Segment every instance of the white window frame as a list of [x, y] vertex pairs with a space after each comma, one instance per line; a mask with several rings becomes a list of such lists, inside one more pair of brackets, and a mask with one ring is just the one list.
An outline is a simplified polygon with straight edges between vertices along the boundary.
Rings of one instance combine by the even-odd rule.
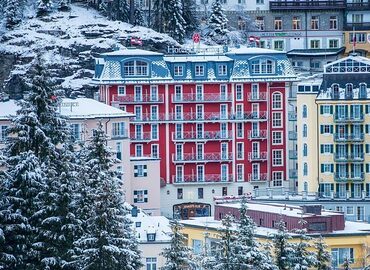
[[126, 96], [126, 87], [122, 85], [118, 85], [120, 86], [117, 86], [117, 95], [120, 96]]
[[[272, 150], [272, 165], [273, 167], [280, 166], [284, 166], [284, 159], [283, 150], [279, 149], [274, 149], [276, 150]], [[277, 156], [280, 155], [280, 157]], [[279, 153], [281, 154], [278, 154]]]
[[283, 143], [283, 132], [281, 131], [273, 131], [272, 134], [272, 144], [275, 145], [282, 145]]
[[[279, 128], [283, 127], [283, 125], [282, 112], [272, 112], [272, 127], [275, 128]], [[277, 118], [275, 117], [280, 116]]]

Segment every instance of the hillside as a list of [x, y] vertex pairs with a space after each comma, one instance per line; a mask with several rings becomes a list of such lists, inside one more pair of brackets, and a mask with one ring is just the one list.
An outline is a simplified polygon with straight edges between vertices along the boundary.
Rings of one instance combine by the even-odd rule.
[[170, 46], [180, 46], [177, 42], [168, 36], [144, 27], [135, 27], [129, 24], [117, 21], [109, 21], [95, 10], [82, 5], [72, 5], [72, 10], [68, 12], [56, 12], [47, 17], [39, 18], [32, 16], [15, 29], [1, 34], [0, 45], [0, 90], [16, 98], [21, 96], [21, 91], [27, 87], [21, 78], [28, 74], [33, 59], [39, 54], [46, 65], [53, 83], [63, 89], [69, 94], [76, 92], [84, 92], [88, 97], [95, 88], [90, 82], [94, 68], [94, 57], [100, 53], [120, 49], [126, 44], [130, 36], [137, 36], [143, 39], [143, 48], [163, 52]]

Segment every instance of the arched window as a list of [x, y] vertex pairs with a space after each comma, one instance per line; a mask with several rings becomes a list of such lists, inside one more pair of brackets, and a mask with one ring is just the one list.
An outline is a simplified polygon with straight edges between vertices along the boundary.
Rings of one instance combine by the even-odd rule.
[[305, 105], [303, 105], [302, 116], [303, 118], [307, 118], [307, 106]]
[[308, 153], [308, 147], [306, 143], [304, 143], [303, 148], [303, 156], [306, 157]]
[[333, 94], [333, 98], [338, 99], [339, 99], [339, 85], [337, 84], [333, 84], [332, 87]]
[[143, 61], [137, 60], [133, 61], [128, 61], [124, 63], [124, 75], [127, 76], [147, 76], [148, 74], [148, 63]]
[[352, 96], [353, 90], [353, 85], [352, 83], [348, 83], [347, 85], [346, 83], [346, 91], [345, 95], [346, 93], [346, 98], [351, 99], [353, 98], [353, 94]]
[[307, 132], [308, 134], [307, 130], [307, 126], [305, 123], [303, 126], [303, 137], [306, 138], [307, 136]]
[[304, 182], [304, 192], [308, 192], [308, 183], [306, 182]]
[[273, 92], [272, 99], [272, 108], [275, 109], [282, 109], [282, 94], [279, 92], [275, 92], [274, 94]]
[[359, 98], [366, 99], [367, 97], [367, 85], [365, 83], [361, 83], [359, 89], [360, 87], [359, 92]]
[[303, 175], [306, 176], [308, 175], [308, 165], [305, 161], [303, 168]]

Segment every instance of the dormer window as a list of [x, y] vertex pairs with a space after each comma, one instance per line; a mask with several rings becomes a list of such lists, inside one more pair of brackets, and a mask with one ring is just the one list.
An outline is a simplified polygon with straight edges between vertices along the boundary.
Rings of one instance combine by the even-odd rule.
[[346, 98], [348, 99], [352, 99], [353, 97], [352, 92], [353, 94], [353, 84], [349, 83], [347, 84], [346, 85]]
[[219, 76], [223, 76], [227, 75], [227, 65], [222, 64], [218, 66], [218, 74]]
[[204, 76], [204, 65], [195, 65], [195, 76]]
[[135, 227], [138, 227], [136, 228], [141, 227], [141, 222], [136, 222], [135, 225]]
[[183, 66], [181, 65], [175, 65], [174, 68], [174, 76], [183, 76]]
[[367, 97], [367, 85], [365, 83], [361, 83], [359, 87], [359, 98], [364, 99], [368, 98]]
[[274, 73], [274, 64], [272, 60], [264, 59], [260, 60], [256, 60], [251, 62], [251, 67], [253, 75], [254, 74], [270, 74]]
[[134, 60], [136, 61], [129, 61], [124, 63], [124, 75], [127, 76], [148, 76], [148, 63], [138, 60]]
[[154, 233], [147, 233], [147, 241], [150, 242], [155, 241], [156, 237], [156, 234]]
[[332, 86], [332, 90], [333, 98], [335, 99], [339, 99], [339, 85], [337, 84], [333, 84]]

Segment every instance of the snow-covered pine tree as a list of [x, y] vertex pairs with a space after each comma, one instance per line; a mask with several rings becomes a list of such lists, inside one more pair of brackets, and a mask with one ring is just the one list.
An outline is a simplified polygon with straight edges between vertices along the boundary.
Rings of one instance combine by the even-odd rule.
[[71, 9], [70, 4], [70, 0], [61, 0], [59, 1], [58, 10], [63, 11], [69, 11]]
[[316, 261], [316, 258], [315, 253], [309, 250], [312, 246], [310, 242], [311, 241], [311, 237], [309, 237], [306, 233], [307, 231], [305, 227], [306, 222], [302, 218], [299, 222], [299, 225], [301, 228], [293, 230], [294, 233], [298, 234], [299, 239], [298, 243], [293, 244], [293, 248], [294, 252], [290, 256], [292, 264], [292, 269], [297, 270], [306, 270], [311, 269], [311, 267], [315, 265]]
[[191, 252], [190, 248], [185, 245], [186, 238], [182, 232], [183, 226], [177, 218], [170, 221], [171, 232], [170, 237], [171, 235], [171, 242], [169, 247], [164, 248], [161, 254], [166, 260], [164, 265], [160, 270], [168, 270], [189, 269], [193, 269], [195, 264], [191, 257]]
[[[80, 264], [80, 269], [108, 269], [135, 270], [141, 268], [140, 254], [138, 250], [138, 242], [131, 228], [131, 222], [128, 216], [128, 210], [125, 204], [121, 181], [117, 177], [116, 171], [112, 170], [112, 166], [115, 160], [112, 155], [107, 146], [107, 139], [100, 123], [91, 140], [86, 146], [85, 153], [81, 156], [87, 158], [82, 162], [86, 166], [83, 173], [88, 179], [84, 179], [80, 186], [85, 189], [84, 193], [88, 198], [78, 201], [79, 204], [93, 202], [88, 205], [77, 205], [85, 210], [79, 213], [83, 223], [84, 233], [75, 243], [79, 253], [75, 258]], [[86, 210], [88, 206], [90, 209], [90, 214]]]
[[215, 0], [212, 5], [212, 12], [207, 24], [209, 28], [209, 36], [213, 37], [213, 38], [217, 43], [217, 39], [221, 39], [228, 33], [227, 26], [228, 20], [223, 10], [222, 5], [220, 0]]
[[195, 0], [182, 0], [183, 12], [183, 17], [186, 23], [186, 33], [189, 34], [193, 33], [197, 28], [199, 23], [199, 21], [196, 15], [196, 4]]
[[21, 20], [21, 13], [22, 7], [21, 5], [22, 1], [16, 0], [6, 0], [5, 3], [4, 10], [4, 14], [6, 21], [6, 26], [7, 28], [11, 28], [18, 24]]
[[184, 43], [185, 34], [186, 22], [183, 17], [182, 13], [183, 13], [182, 9], [183, 11], [181, 0], [168, 0], [166, 5], [164, 19], [165, 17], [167, 25], [166, 27], [167, 31], [166, 32], [172, 37], [180, 43]]
[[199, 262], [199, 265], [200, 269], [207, 270], [211, 270], [213, 269], [213, 265], [215, 265], [216, 261], [216, 259], [211, 248], [212, 248], [209, 242], [209, 232], [206, 231], [204, 234], [204, 241], [203, 250], [201, 254], [194, 259], [198, 262]]
[[136, 26], [144, 26], [144, 17], [142, 8], [142, 4], [138, 1], [135, 2], [134, 20], [133, 24]]
[[153, 0], [153, 15], [152, 22], [150, 22], [153, 27], [154, 30], [162, 33], [164, 30], [167, 20], [165, 17], [165, 11], [164, 13], [166, 2], [165, 0]]
[[330, 261], [331, 255], [327, 248], [328, 247], [324, 241], [324, 240], [321, 235], [314, 243], [314, 244], [316, 251], [316, 261], [315, 266], [317, 270], [327, 270], [331, 269], [330, 265]]
[[37, 0], [37, 16], [40, 17], [44, 16], [49, 14], [52, 10], [53, 5], [52, 0]]
[[241, 204], [240, 213], [240, 219], [237, 232], [237, 240], [235, 243], [235, 265], [233, 268], [234, 270], [255, 269], [262, 270], [276, 269], [272, 262], [271, 258], [261, 250], [259, 244], [255, 238], [255, 234], [256, 226], [254, 222], [247, 214], [247, 208], [245, 200], [243, 199]]
[[286, 228], [285, 223], [283, 220], [281, 220], [275, 224], [278, 231], [274, 234], [273, 235], [273, 246], [275, 258], [275, 264], [278, 268], [280, 270], [291, 270], [292, 261], [291, 260], [291, 255], [294, 254], [294, 250], [291, 244], [288, 242], [291, 238], [291, 237]]

